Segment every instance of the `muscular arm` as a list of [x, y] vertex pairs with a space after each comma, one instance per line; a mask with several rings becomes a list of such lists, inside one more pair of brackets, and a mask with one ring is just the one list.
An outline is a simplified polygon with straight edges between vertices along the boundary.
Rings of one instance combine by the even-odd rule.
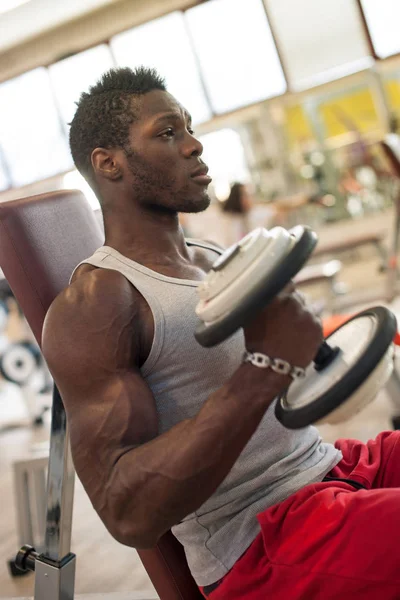
[[210, 496], [226, 476], [242, 450], [256, 429], [264, 413], [277, 394], [289, 384], [285, 378], [270, 371], [242, 365], [228, 382], [210, 396], [196, 417], [184, 421], [158, 437], [155, 401], [137, 366], [140, 331], [138, 326], [137, 293], [119, 273], [98, 270], [82, 277], [59, 297], [50, 309], [44, 328], [43, 351], [62, 395], [69, 420], [72, 452], [76, 470], [95, 508], [112, 535], [122, 543], [138, 548], [152, 547], [165, 531], [195, 510]]

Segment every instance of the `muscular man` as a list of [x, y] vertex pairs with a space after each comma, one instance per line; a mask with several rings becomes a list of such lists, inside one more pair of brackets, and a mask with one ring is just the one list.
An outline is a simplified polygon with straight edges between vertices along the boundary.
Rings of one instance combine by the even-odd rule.
[[399, 597], [398, 554], [384, 537], [399, 529], [399, 490], [359, 489], [400, 486], [400, 472], [394, 468], [398, 435], [385, 433], [367, 446], [354, 441], [339, 441], [336, 447], [322, 442], [315, 427], [289, 432], [274, 418], [273, 399], [291, 383], [289, 377], [242, 362], [245, 347], [305, 367], [311, 362], [321, 341], [321, 327], [293, 288], [289, 288], [243, 330], [215, 348], [203, 349], [194, 339], [197, 287], [220, 252], [209, 244], [185, 240], [178, 221], [178, 212], [199, 212], [209, 207], [207, 167], [202, 160], [202, 146], [193, 133], [189, 113], [167, 92], [163, 80], [151, 69], [114, 69], [81, 97], [70, 130], [71, 150], [76, 166], [94, 188], [103, 209], [106, 244], [75, 270], [70, 286], [53, 303], [44, 328], [43, 349], [66, 406], [75, 468], [95, 508], [111, 534], [122, 543], [137, 548], [151, 548], [169, 528], [183, 544], [192, 574], [205, 596], [216, 600], [276, 598], [307, 599]]

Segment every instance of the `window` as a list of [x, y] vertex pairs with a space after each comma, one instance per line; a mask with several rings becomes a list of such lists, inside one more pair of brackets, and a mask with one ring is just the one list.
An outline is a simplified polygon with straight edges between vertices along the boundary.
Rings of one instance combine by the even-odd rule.
[[[295, 89], [302, 89], [327, 82], [363, 69], [371, 65], [374, 60], [369, 55], [369, 49], [362, 26], [360, 15], [355, 1], [343, 0], [303, 0], [299, 1], [287, 0], [265, 0], [271, 22], [277, 37], [291, 87]], [[380, 0], [371, 0], [380, 5]]]
[[27, 4], [26, 3], [31, 0], [3, 0], [2, 4], [0, 7], [0, 14], [2, 14], [12, 10], [23, 4]]
[[381, 58], [385, 58], [400, 52], [399, 21], [400, 23], [400, 4], [398, 0], [362, 0], [362, 5], [376, 54]]
[[86, 198], [93, 210], [100, 209], [100, 204], [95, 194], [90, 186], [83, 177], [76, 169], [66, 174], [63, 179], [63, 188], [68, 189], [78, 189], [84, 194]]
[[199, 138], [204, 148], [204, 152], [202, 158], [209, 167], [213, 180], [212, 184], [217, 198], [224, 199], [229, 195], [230, 185], [236, 181], [247, 182], [250, 180], [250, 176], [242, 142], [239, 133], [231, 129], [222, 129], [204, 135]]
[[166, 80], [168, 91], [191, 113], [194, 123], [203, 122], [211, 118], [211, 111], [206, 99], [197, 67], [196, 61], [186, 29], [183, 14], [179, 12], [174, 12], [164, 17], [157, 19], [116, 36], [111, 40], [111, 46], [118, 65], [134, 68], [141, 65], [155, 68]]
[[39, 68], [4, 83], [0, 87], [0, 112], [5, 117], [0, 120], [0, 138], [4, 154], [4, 158], [9, 170], [12, 184], [16, 187], [49, 177], [71, 168], [72, 161], [55, 104], [47, 71], [43, 68]]
[[81, 93], [85, 91], [99, 79], [102, 74], [114, 66], [111, 53], [107, 45], [101, 45], [80, 53], [58, 62], [50, 66], [49, 70], [51, 81], [65, 128], [68, 130], [68, 123], [70, 123], [74, 115], [76, 108], [76, 102], [79, 100]]
[[263, 5], [261, 0], [212, 0], [188, 10], [185, 14], [202, 70], [203, 77], [214, 109], [217, 113], [222, 113], [284, 93], [286, 89], [285, 80]]

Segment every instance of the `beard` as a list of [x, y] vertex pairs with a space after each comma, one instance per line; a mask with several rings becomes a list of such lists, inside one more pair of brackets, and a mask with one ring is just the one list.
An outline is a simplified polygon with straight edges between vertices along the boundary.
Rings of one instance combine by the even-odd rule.
[[198, 213], [207, 209], [210, 204], [211, 200], [206, 190], [198, 186], [198, 190], [194, 189], [197, 185], [188, 178], [187, 184], [180, 184], [176, 177], [174, 177], [168, 169], [167, 165], [164, 165], [162, 170], [157, 170], [142, 157], [132, 151], [125, 151], [129, 170], [133, 178], [132, 189], [135, 198], [140, 205], [149, 208], [163, 212], [184, 213]]

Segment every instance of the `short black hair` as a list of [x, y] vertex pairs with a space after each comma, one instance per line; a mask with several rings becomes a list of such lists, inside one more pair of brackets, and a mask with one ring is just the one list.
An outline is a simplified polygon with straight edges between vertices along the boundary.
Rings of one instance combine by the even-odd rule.
[[166, 91], [165, 81], [153, 68], [139, 67], [134, 70], [127, 68], [114, 68], [104, 73], [98, 82], [89, 88], [88, 92], [82, 93], [77, 104], [77, 109], [71, 123], [69, 138], [72, 156], [77, 169], [87, 179], [92, 179], [93, 171], [91, 163], [91, 155], [93, 150], [98, 147], [108, 148], [117, 147], [124, 147], [128, 145], [129, 127], [137, 117], [133, 106], [132, 97], [143, 95], [153, 90], [159, 90]]

